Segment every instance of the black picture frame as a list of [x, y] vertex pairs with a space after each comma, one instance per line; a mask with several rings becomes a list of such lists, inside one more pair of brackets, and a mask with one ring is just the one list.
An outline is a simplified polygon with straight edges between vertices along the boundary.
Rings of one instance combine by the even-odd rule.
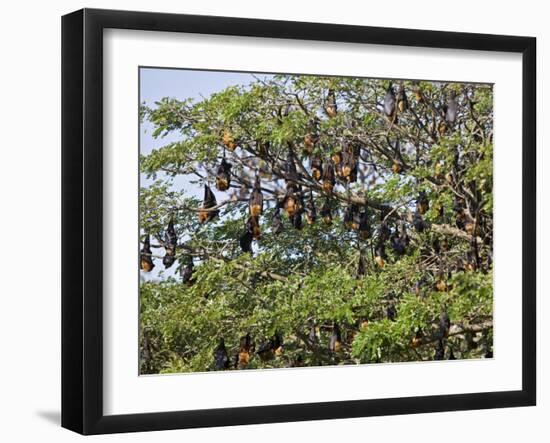
[[[83, 434], [95, 434], [310, 420], [524, 406], [536, 405], [536, 62], [536, 38], [524, 37], [292, 22], [236, 18], [88, 9], [83, 9], [64, 16], [62, 20], [62, 426]], [[103, 345], [102, 341], [103, 309], [102, 293], [103, 173], [103, 97], [103, 30], [108, 28], [326, 41], [521, 53], [523, 66], [522, 171], [522, 241], [522, 390], [512, 391], [313, 403], [117, 415], [103, 415]]]

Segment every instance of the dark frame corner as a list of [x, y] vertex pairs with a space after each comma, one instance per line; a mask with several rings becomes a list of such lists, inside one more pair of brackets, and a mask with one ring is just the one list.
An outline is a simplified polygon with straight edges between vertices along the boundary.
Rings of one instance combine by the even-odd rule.
[[[536, 83], [536, 38], [429, 31], [220, 17], [83, 9], [64, 16], [62, 20], [62, 426], [82, 434], [93, 434], [295, 421], [523, 406], [536, 405]], [[102, 386], [102, 68], [102, 33], [105, 28], [113, 28], [244, 36], [462, 49], [521, 53], [523, 57], [523, 204], [522, 389], [515, 391], [285, 405], [104, 416]]]

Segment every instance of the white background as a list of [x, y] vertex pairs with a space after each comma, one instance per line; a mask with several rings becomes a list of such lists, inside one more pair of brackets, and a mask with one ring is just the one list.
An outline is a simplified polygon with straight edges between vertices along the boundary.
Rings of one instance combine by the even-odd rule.
[[[521, 187], [509, 177], [518, 174], [521, 161], [521, 133], [516, 122], [521, 121], [521, 56], [509, 54], [348, 44], [291, 41], [119, 30], [108, 30], [104, 35], [104, 243], [104, 378], [104, 411], [107, 415], [162, 411], [379, 398], [515, 390], [521, 389], [521, 337], [516, 328], [508, 326], [518, 322], [517, 314], [521, 309], [521, 268], [517, 268], [517, 257], [521, 256], [521, 223], [509, 214], [510, 201], [521, 201]], [[137, 70], [139, 65], [251, 70], [365, 76], [455, 80], [494, 83], [495, 141], [494, 159], [495, 211], [495, 359], [487, 360], [407, 364], [362, 365], [358, 367], [307, 368], [293, 370], [254, 371], [138, 377], [136, 370], [138, 335], [138, 256], [138, 202], [137, 126], [136, 109], [138, 86]]]
[[[307, 1], [250, 2], [205, 0], [177, 6], [167, 1], [144, 2], [139, 0], [102, 2], [90, 0], [86, 3], [64, 1], [7, 3], [3, 8], [0, 81], [2, 105], [0, 111], [2, 156], [0, 225], [2, 236], [1, 334], [0, 381], [0, 436], [5, 441], [72, 441], [84, 438], [59, 428], [60, 354], [60, 42], [60, 15], [83, 6], [270, 18], [385, 26], [427, 28], [445, 30], [533, 35], [538, 37], [538, 99], [539, 195], [548, 195], [548, 180], [541, 177], [542, 170], [549, 170], [548, 156], [542, 155], [543, 121], [549, 121], [550, 115], [542, 114], [542, 101], [550, 99], [548, 89], [542, 89], [542, 78], [548, 67], [550, 33], [542, 3], [529, 0], [518, 3], [483, 4], [477, 1], [463, 0], [452, 5], [439, 2], [411, 2], [395, 0], [390, 11], [387, 3], [370, 4], [354, 1]], [[478, 441], [547, 440], [549, 432], [550, 388], [546, 378], [550, 368], [546, 343], [550, 338], [550, 325], [542, 322], [549, 304], [543, 297], [550, 285], [539, 276], [539, 406], [528, 408], [283, 424], [96, 437], [94, 441], [243, 441], [302, 441], [373, 440], [419, 442], [440, 441], [453, 442]], [[539, 275], [550, 265], [548, 254], [542, 255], [540, 251], [550, 246], [548, 234], [539, 233]], [[539, 226], [549, 223], [549, 206], [539, 197]]]

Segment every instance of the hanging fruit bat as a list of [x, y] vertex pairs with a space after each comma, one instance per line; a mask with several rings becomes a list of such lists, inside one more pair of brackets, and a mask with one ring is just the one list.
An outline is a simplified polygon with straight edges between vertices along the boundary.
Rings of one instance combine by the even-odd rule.
[[305, 209], [306, 216], [306, 220], [309, 225], [313, 224], [316, 220], [317, 216], [315, 204], [312, 192], [310, 191], [309, 199], [308, 200]]
[[181, 259], [181, 264], [179, 270], [180, 275], [182, 282], [183, 283], [189, 283], [192, 277], [194, 268], [194, 264], [192, 258], [193, 257], [188, 256], [186, 257]]
[[335, 181], [335, 176], [333, 164], [332, 162], [328, 162], [330, 163], [325, 164], [322, 177], [322, 182], [323, 180], [322, 186], [323, 190], [327, 193], [331, 193], [334, 187]]
[[358, 225], [359, 237], [363, 240], [365, 240], [369, 238], [371, 234], [370, 230], [370, 226], [368, 217], [368, 213], [366, 209], [359, 215], [359, 227]]
[[255, 216], [250, 216], [247, 221], [246, 227], [248, 232], [251, 234], [253, 239], [259, 239], [261, 236], [261, 230], [259, 222], [259, 217]]
[[177, 244], [177, 235], [175, 231], [172, 217], [169, 222], [167, 230], [165, 234], [165, 239], [163, 243], [165, 250], [165, 255], [163, 258], [163, 264], [165, 267], [167, 269], [171, 267], [175, 261], [175, 257]]
[[403, 163], [401, 159], [400, 141], [398, 137], [395, 142], [394, 147], [389, 141], [389, 148], [393, 150], [393, 157], [392, 162], [391, 169], [393, 173], [398, 174], [403, 171]]
[[231, 151], [233, 151], [236, 149], [237, 145], [233, 136], [230, 130], [229, 129], [225, 129], [222, 134], [222, 142], [225, 147]]
[[295, 186], [289, 186], [283, 200], [283, 208], [289, 217], [292, 217], [298, 210], [298, 202], [297, 197], [295, 193]]
[[418, 213], [422, 215], [424, 215], [429, 209], [429, 201], [424, 191], [420, 191], [417, 198], [416, 203], [416, 208]]
[[254, 187], [249, 199], [249, 209], [251, 217], [258, 217], [262, 214], [263, 210], [263, 195], [261, 191], [260, 179], [259, 176], [256, 176]]
[[242, 251], [244, 253], [252, 253], [252, 245], [253, 237], [252, 233], [247, 230], [239, 239], [239, 243]]
[[203, 203], [201, 208], [206, 210], [200, 210], [198, 215], [199, 223], [202, 224], [210, 221], [214, 218], [219, 214], [219, 210], [207, 210], [214, 207], [217, 205], [217, 202], [214, 194], [208, 185], [205, 184], [205, 189]]
[[280, 213], [280, 208], [279, 203], [278, 203], [274, 211], [273, 216], [271, 221], [273, 234], [274, 233], [276, 235], [280, 234], [283, 230], [283, 224]]
[[274, 356], [278, 356], [282, 355], [283, 349], [283, 341], [281, 336], [277, 333], [268, 340], [262, 343], [258, 349], [257, 353], [262, 361], [266, 361], [271, 360]]
[[356, 181], [357, 177], [357, 160], [352, 150], [351, 149], [344, 151], [342, 159], [342, 164], [341, 173], [342, 177], [348, 181], [348, 182], [352, 182]]
[[456, 92], [451, 90], [447, 103], [445, 113], [445, 121], [451, 125], [455, 123], [457, 117], [458, 111], [458, 104], [456, 98]]
[[216, 370], [223, 370], [229, 368], [229, 359], [223, 338], [221, 338], [219, 343], [214, 352], [214, 361]]
[[390, 83], [387, 90], [386, 94], [384, 98], [383, 108], [386, 115], [392, 122], [396, 122], [396, 98], [393, 86]]
[[327, 115], [331, 118], [335, 117], [337, 114], [337, 106], [335, 92], [333, 89], [329, 89], [327, 95], [325, 103], [325, 111]]
[[375, 249], [375, 254], [374, 259], [377, 264], [380, 268], [384, 268], [386, 260], [387, 259], [383, 242], [379, 241]]
[[347, 208], [344, 213], [343, 221], [346, 228], [347, 229], [352, 229], [353, 227], [353, 223], [355, 215], [358, 213], [358, 209], [357, 205], [352, 204], [347, 207]]
[[323, 165], [322, 160], [318, 157], [314, 157], [311, 161], [311, 174], [313, 178], [317, 181], [320, 181], [321, 179], [322, 174], [323, 170]]
[[399, 112], [399, 113], [403, 113], [404, 111], [408, 109], [408, 102], [404, 86], [405, 85], [401, 84], [398, 91], [396, 99], [397, 101], [397, 108]]
[[298, 211], [290, 218], [291, 220], [291, 222], [294, 228], [298, 230], [301, 230], [303, 226], [302, 219], [302, 211]]
[[252, 345], [251, 341], [251, 337], [248, 332], [247, 335], [240, 338], [240, 347], [238, 357], [238, 368], [243, 369], [247, 367], [250, 359], [250, 354]]
[[225, 191], [230, 188], [231, 179], [230, 172], [232, 165], [223, 158], [217, 170], [216, 179], [216, 188], [220, 191]]
[[309, 154], [311, 154], [319, 140], [318, 125], [318, 119], [314, 119], [309, 122], [308, 127], [309, 127], [308, 131], [304, 137], [304, 150]]
[[140, 259], [140, 267], [143, 271], [147, 272], [151, 272], [155, 266], [152, 257], [152, 253], [150, 243], [150, 238], [149, 234], [147, 234], [143, 243], [143, 246], [141, 250]]
[[334, 168], [335, 174], [338, 178], [343, 179], [342, 169], [343, 163], [343, 156], [341, 151], [337, 151], [339, 152], [334, 152], [331, 156], [332, 161], [334, 165]]
[[418, 328], [415, 333], [412, 339], [411, 344], [413, 348], [415, 348], [422, 344], [423, 333], [421, 328]]
[[293, 153], [291, 149], [289, 149], [288, 157], [284, 165], [285, 174], [285, 178], [287, 185], [291, 185], [298, 181], [298, 174], [297, 172]]
[[321, 209], [320, 214], [323, 220], [326, 225], [331, 225], [332, 223], [332, 213], [330, 201], [327, 197]]
[[335, 322], [333, 326], [333, 328], [329, 341], [329, 352], [333, 353], [338, 352], [341, 350], [342, 346], [342, 342], [340, 329], [337, 323]]
[[360, 278], [366, 275], [366, 262], [362, 254], [360, 254], [359, 257], [357, 269], [356, 274], [357, 278]]

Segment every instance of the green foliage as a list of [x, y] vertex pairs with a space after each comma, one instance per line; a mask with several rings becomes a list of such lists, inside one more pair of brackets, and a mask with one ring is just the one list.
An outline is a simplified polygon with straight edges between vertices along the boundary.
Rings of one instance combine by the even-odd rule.
[[[390, 82], [368, 79], [279, 75], [244, 86], [234, 86], [197, 102], [165, 98], [150, 107], [143, 103], [139, 117], [153, 124], [155, 138], [178, 133], [179, 139], [140, 158], [141, 172], [153, 182], [140, 190], [140, 222], [142, 241], [147, 233], [152, 237], [153, 259], [160, 269], [166, 249], [165, 229], [172, 220], [178, 238], [175, 268], [183, 268], [192, 258], [194, 265], [191, 281], [181, 281], [178, 274], [162, 271], [140, 282], [141, 373], [166, 373], [215, 370], [214, 351], [223, 337], [230, 360], [229, 370], [237, 368], [241, 337], [249, 333], [254, 343], [247, 368], [258, 368], [432, 360], [441, 340], [445, 358], [480, 358], [492, 353], [492, 127], [492, 87], [485, 85], [406, 81], [392, 85], [405, 87], [409, 105], [394, 121], [383, 113], [383, 100]], [[220, 216], [202, 225], [196, 217], [202, 202], [172, 185], [174, 177], [183, 176], [200, 195], [206, 182], [214, 189], [214, 176], [223, 156], [232, 164], [230, 190], [216, 193]], [[351, 147], [357, 150], [358, 180], [349, 184], [339, 176], [333, 192], [327, 192], [311, 175], [311, 159], [317, 155], [326, 164], [335, 152], [344, 152]], [[293, 182], [307, 203], [312, 196], [318, 219], [296, 229], [287, 215], [283, 215], [283, 231], [277, 234], [272, 223], [277, 201], [280, 205]], [[247, 231], [248, 197], [256, 175], [260, 175], [265, 209], [260, 218], [261, 238], [254, 241], [254, 253], [243, 253], [238, 240]], [[341, 221], [352, 203], [367, 213], [370, 235], [362, 235]], [[283, 352], [263, 360], [257, 353], [260, 346], [276, 334], [284, 338]], [[455, 123], [444, 121], [451, 91], [455, 91], [459, 112]], [[335, 90], [338, 113], [330, 118], [325, 111], [328, 89]], [[403, 254], [392, 246], [392, 241], [405, 228], [409, 239]], [[335, 324], [341, 330], [341, 347], [335, 351], [328, 348]], [[334, 222], [326, 224], [318, 214], [328, 198]], [[298, 180], [294, 183], [285, 170], [290, 153], [296, 164]], [[427, 197], [430, 207], [420, 214], [416, 205], [421, 192]], [[313, 130], [319, 139], [308, 153], [304, 139]], [[378, 245], [385, 245], [386, 255], [383, 268], [375, 258]], [[449, 317], [450, 327], [441, 328], [443, 314]], [[224, 136], [234, 141], [237, 149], [230, 149]], [[382, 220], [393, 237], [385, 238]], [[364, 263], [363, 273], [358, 270], [361, 259]]]

